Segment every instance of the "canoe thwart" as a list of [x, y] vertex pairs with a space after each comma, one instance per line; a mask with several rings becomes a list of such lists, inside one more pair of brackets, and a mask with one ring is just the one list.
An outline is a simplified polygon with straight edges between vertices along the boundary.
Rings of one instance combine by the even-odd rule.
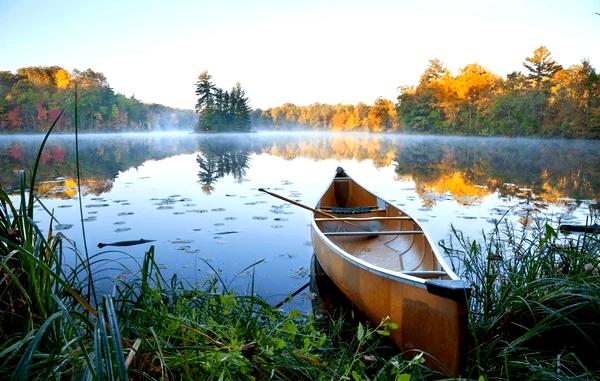
[[431, 271], [427, 270], [425, 271], [401, 271], [401, 273], [405, 275], [409, 275], [422, 278], [434, 278], [448, 275], [447, 272], [443, 271]]
[[425, 283], [428, 292], [432, 294], [455, 300], [465, 300], [469, 298], [471, 293], [471, 288], [467, 285], [465, 281], [461, 280], [447, 280], [434, 279], [430, 280], [426, 280]]
[[423, 234], [423, 231], [393, 230], [395, 231], [387, 230], [381, 231], [359, 231], [337, 232], [322, 232], [326, 236], [357, 236], [366, 235], [370, 236], [375, 235], [414, 235]]
[[347, 217], [325, 218], [315, 218], [315, 221], [319, 222], [326, 221], [354, 221], [358, 222], [365, 221], [376, 221], [399, 220], [414, 220], [410, 217], [406, 216], [391, 216], [389, 217]]

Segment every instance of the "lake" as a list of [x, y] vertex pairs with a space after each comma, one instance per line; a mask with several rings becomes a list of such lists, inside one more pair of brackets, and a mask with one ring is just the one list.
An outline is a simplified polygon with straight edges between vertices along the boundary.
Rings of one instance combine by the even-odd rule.
[[[111, 260], [103, 272], [110, 280], [141, 258], [152, 243], [156, 248], [156, 257], [167, 275], [175, 274], [191, 283], [202, 282], [216, 270], [225, 283], [239, 292], [247, 292], [252, 288], [275, 304], [309, 280], [312, 250], [309, 235], [310, 213], [257, 191], [261, 186], [313, 207], [335, 173], [336, 167], [341, 166], [362, 185], [395, 204], [416, 218], [435, 241], [448, 240], [451, 224], [476, 239], [502, 217], [519, 225], [540, 221], [583, 223], [590, 212], [597, 214], [600, 197], [600, 141], [413, 136], [399, 135], [313, 133], [305, 132], [201, 135], [184, 132], [171, 133], [93, 134], [80, 136], [83, 214], [89, 252]], [[55, 213], [54, 231], [62, 231], [82, 251], [83, 245], [76, 181], [74, 137], [70, 134], [50, 137], [42, 156], [38, 188], [43, 205]], [[32, 167], [42, 136], [0, 136], [0, 183], [14, 193], [18, 188], [18, 169]], [[155, 240], [147, 244], [122, 248], [98, 248], [96, 244], [139, 239]], [[306, 291], [293, 300], [291, 307], [310, 310], [311, 293]], [[39, 204], [35, 216], [46, 230], [50, 219]], [[259, 261], [257, 267], [246, 268]]]

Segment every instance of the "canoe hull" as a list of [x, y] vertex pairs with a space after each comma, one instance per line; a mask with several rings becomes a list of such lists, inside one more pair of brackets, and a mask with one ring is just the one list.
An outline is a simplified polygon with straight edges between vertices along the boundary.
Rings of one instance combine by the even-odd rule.
[[462, 367], [462, 353], [464, 353], [467, 322], [466, 298], [457, 300], [433, 294], [428, 291], [423, 281], [409, 277], [397, 277], [384, 271], [374, 270], [356, 260], [326, 238], [313, 222], [311, 233], [313, 246], [317, 260], [330, 279], [356, 306], [359, 310], [373, 322], [377, 323], [389, 316], [390, 320], [398, 325], [397, 329], [391, 331], [390, 338], [401, 351], [421, 350], [428, 354], [426, 364], [435, 369], [457, 375]]

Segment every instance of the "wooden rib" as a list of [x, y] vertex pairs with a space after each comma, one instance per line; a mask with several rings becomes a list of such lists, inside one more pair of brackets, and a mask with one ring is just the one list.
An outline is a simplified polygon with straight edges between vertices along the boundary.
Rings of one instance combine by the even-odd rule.
[[348, 217], [326, 218], [315, 218], [315, 221], [319, 222], [324, 221], [373, 221], [396, 220], [414, 220], [410, 217], [406, 216], [396, 216], [392, 217]]
[[397, 231], [363, 231], [341, 232], [324, 232], [323, 234], [326, 236], [350, 236], [373, 235], [410, 235], [423, 234], [423, 231], [406, 231], [401, 230]]

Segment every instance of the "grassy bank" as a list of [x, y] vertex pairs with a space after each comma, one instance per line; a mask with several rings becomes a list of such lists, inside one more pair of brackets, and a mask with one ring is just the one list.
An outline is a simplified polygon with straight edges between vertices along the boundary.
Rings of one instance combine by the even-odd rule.
[[549, 224], [517, 229], [509, 223], [499, 223], [479, 241], [471, 240], [455, 229], [449, 242], [442, 244], [447, 254], [453, 258], [459, 274], [471, 284], [470, 319], [471, 346], [468, 355], [468, 376], [475, 377], [483, 374], [495, 379], [536, 380], [597, 379], [600, 375], [600, 236], [591, 234], [562, 237]]

